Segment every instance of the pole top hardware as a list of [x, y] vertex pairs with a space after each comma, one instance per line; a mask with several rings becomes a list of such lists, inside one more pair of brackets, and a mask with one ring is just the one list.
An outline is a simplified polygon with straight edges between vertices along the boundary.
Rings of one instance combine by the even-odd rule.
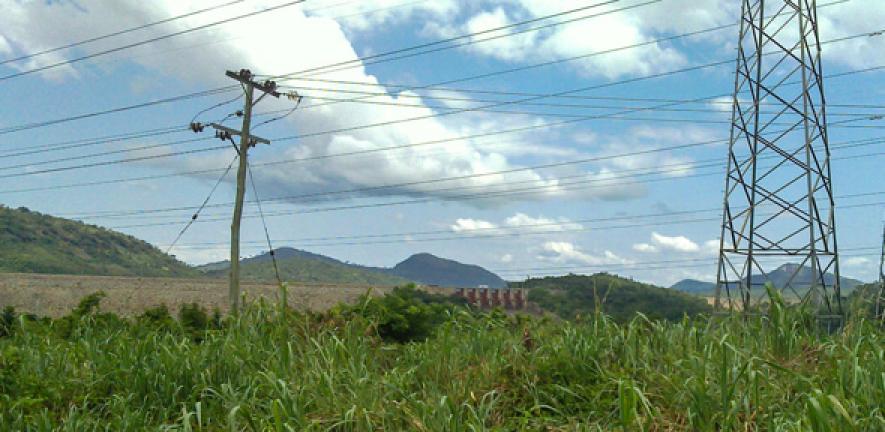
[[[210, 126], [216, 130], [216, 137], [225, 140], [229, 139], [233, 136], [241, 136], [241, 131], [223, 126], [216, 123], [212, 123], [208, 126]], [[269, 140], [260, 137], [254, 136], [250, 136], [249, 142], [249, 146], [253, 147], [259, 143], [270, 144]]]

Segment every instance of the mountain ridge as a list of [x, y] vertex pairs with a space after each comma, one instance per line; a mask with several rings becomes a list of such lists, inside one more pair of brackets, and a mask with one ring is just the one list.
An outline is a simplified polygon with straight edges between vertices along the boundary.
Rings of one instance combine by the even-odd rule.
[[[684, 292], [695, 294], [712, 294], [715, 290], [716, 284], [713, 282], [702, 281], [694, 279], [683, 279], [670, 286], [670, 288]], [[792, 274], [796, 271], [799, 264], [793, 263], [787, 263], [780, 266], [773, 271], [768, 273], [768, 280], [772, 282], [776, 287], [780, 288], [784, 287]], [[810, 267], [804, 266], [798, 272], [792, 284], [797, 290], [806, 290], [810, 285], [812, 278], [812, 273]], [[841, 275], [840, 280], [841, 287], [844, 294], [850, 293], [858, 286], [863, 284], [862, 281]], [[826, 272], [824, 278], [825, 284], [832, 285], [835, 280], [835, 275]], [[761, 284], [767, 279], [759, 274], [753, 276], [753, 284]]]
[[[415, 253], [392, 267], [371, 267], [346, 262], [324, 255], [289, 247], [282, 247], [274, 250], [274, 255], [277, 259], [283, 279], [301, 282], [362, 283], [384, 285], [401, 285], [409, 283], [458, 287], [473, 287], [484, 285], [495, 288], [502, 288], [506, 286], [506, 282], [495, 274], [477, 265], [467, 264], [426, 253]], [[274, 280], [270, 253], [266, 252], [241, 260], [241, 275], [246, 279]], [[211, 277], [220, 277], [226, 275], [229, 267], [228, 261], [221, 261], [196, 267]]]
[[23, 207], [13, 209], [0, 205], [0, 260], [0, 272], [89, 275], [164, 277], [199, 277], [198, 271], [146, 242], [135, 237], [93, 225], [40, 213]]

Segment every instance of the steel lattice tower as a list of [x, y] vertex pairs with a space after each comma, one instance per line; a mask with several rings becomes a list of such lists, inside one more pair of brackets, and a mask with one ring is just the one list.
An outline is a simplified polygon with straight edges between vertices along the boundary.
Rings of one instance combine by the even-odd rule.
[[877, 293], [875, 311], [876, 317], [885, 320], [885, 225], [883, 225], [882, 242], [882, 246], [880, 258], [879, 277], [878, 281], [879, 285], [879, 289]]
[[[789, 292], [820, 306], [826, 314], [841, 313], [838, 260], [823, 77], [821, 62], [816, 0], [743, 0], [733, 105], [715, 305], [747, 311], [765, 295], [765, 282], [774, 282], [781, 291]], [[774, 281], [768, 275], [778, 267], [787, 272], [788, 278]], [[782, 267], [786, 263], [799, 264]]]

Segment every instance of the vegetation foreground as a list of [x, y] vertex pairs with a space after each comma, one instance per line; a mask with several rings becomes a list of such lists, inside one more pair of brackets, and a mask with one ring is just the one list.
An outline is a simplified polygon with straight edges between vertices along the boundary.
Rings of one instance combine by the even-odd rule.
[[8, 309], [0, 317], [0, 430], [291, 430], [414, 430], [439, 431], [484, 430], [793, 430], [798, 431], [885, 430], [885, 331], [858, 317], [836, 332], [828, 333], [801, 310], [787, 309], [775, 298], [769, 318], [685, 318], [676, 322], [650, 320], [641, 315], [619, 323], [599, 312], [573, 321], [475, 313], [441, 298], [402, 288], [383, 298], [367, 298], [356, 306], [342, 306], [326, 314], [303, 314], [266, 304], [251, 305], [236, 318], [213, 317], [196, 306], [183, 308], [176, 321], [162, 306], [130, 320], [99, 312], [100, 295], [88, 297], [68, 316], [55, 320], [21, 316]]

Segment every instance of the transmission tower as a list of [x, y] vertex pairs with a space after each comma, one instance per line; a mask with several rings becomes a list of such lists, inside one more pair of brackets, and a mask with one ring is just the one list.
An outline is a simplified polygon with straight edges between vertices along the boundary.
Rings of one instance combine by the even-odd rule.
[[875, 316], [885, 322], [885, 224], [883, 224], [882, 243], [882, 248], [880, 258], [879, 276], [878, 283], [879, 285], [876, 300]]
[[719, 262], [717, 273], [716, 306], [747, 311], [766, 296], [765, 284], [771, 282], [784, 293], [809, 301], [827, 315], [841, 314], [839, 272], [823, 78], [818, 28], [816, 0], [743, 0], [738, 49]]

